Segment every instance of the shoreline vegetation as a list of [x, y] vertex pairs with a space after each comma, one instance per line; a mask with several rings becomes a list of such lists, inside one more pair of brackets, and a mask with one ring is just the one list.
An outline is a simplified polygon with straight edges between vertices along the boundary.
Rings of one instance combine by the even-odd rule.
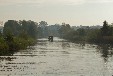
[[25, 38], [17, 37], [12, 37], [12, 39], [10, 41], [6, 40], [5, 41], [3, 37], [1, 37], [0, 40], [0, 56], [3, 55], [12, 55], [13, 53], [19, 51], [17, 50], [25, 49], [29, 46], [34, 45], [37, 41], [35, 39], [31, 38], [23, 39]]
[[105, 44], [113, 45], [113, 24], [111, 25], [108, 24], [106, 20], [105, 22], [104, 20], [102, 28], [98, 29], [97, 28], [93, 29], [92, 29], [88, 27], [84, 29], [85, 28], [80, 28], [76, 30], [75, 30], [68, 24], [62, 23], [62, 25], [57, 24], [49, 26], [46, 25], [48, 25], [47, 22], [43, 21], [39, 22], [39, 24], [36, 22], [29, 20], [30, 21], [22, 20], [17, 21], [15, 20], [7, 20], [9, 21], [5, 22], [3, 29], [3, 32], [0, 32], [0, 56], [7, 55], [13, 55], [13, 53], [18, 51], [22, 49], [26, 49], [29, 46], [33, 45], [37, 43], [37, 38], [42, 38], [50, 36], [54, 36], [62, 38], [68, 40], [72, 42], [74, 42], [82, 44], [86, 43], [97, 44], [97, 45], [100, 44], [104, 45]]
[[18, 51], [22, 49], [25, 49], [29, 46], [34, 45], [37, 41], [37, 24], [35, 22], [31, 21], [24, 21], [26, 20], [21, 21], [9, 20], [4, 24], [3, 33], [0, 34], [0, 56], [7, 55], [12, 55], [13, 53]]
[[62, 33], [62, 38], [66, 39], [73, 42], [80, 43], [78, 42], [83, 43], [98, 44], [106, 44], [113, 45], [113, 25], [109, 25], [107, 21], [104, 21], [103, 23], [103, 27], [99, 29], [95, 29], [85, 28], [87, 29], [80, 28], [75, 31], [75, 30], [72, 29], [74, 28], [70, 28], [70, 26], [63, 25], [61, 29], [60, 29]]

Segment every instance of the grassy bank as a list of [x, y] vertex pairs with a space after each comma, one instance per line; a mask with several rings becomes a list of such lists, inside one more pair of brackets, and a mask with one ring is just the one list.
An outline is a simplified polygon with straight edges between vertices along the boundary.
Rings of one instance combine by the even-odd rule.
[[0, 53], [1, 57], [3, 55], [11, 55], [15, 52], [16, 52], [21, 49], [25, 49], [29, 46], [33, 45], [37, 42], [36, 39], [30, 38], [30, 37], [26, 39], [25, 38], [17, 37], [12, 37], [12, 40], [7, 40], [3, 37], [0, 37]]

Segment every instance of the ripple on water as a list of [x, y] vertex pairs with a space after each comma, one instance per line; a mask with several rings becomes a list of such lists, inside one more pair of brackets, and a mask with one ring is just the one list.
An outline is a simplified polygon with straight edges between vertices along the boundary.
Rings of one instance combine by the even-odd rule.
[[100, 52], [97, 52], [97, 45], [84, 44], [86, 45], [84, 46], [82, 46], [79, 44], [68, 42], [64, 40], [60, 39], [55, 39], [54, 42], [50, 42], [46, 39], [39, 39], [37, 45], [33, 46], [33, 47], [31, 46], [33, 49], [28, 48], [27, 50], [21, 50], [21, 51], [16, 53], [12, 56], [0, 56], [0, 76], [112, 76], [113, 74], [113, 58], [112, 56], [108, 58], [107, 62], [104, 62], [104, 61], [103, 57], [102, 57]]

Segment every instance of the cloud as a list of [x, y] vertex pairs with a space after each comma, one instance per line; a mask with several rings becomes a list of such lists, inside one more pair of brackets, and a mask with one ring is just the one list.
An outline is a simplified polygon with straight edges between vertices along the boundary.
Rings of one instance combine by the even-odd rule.
[[36, 4], [34, 5], [38, 4], [42, 5], [47, 4], [57, 4], [70, 5], [77, 5], [87, 3], [109, 3], [113, 2], [113, 0], [0, 0], [0, 5], [14, 5], [18, 4], [16, 5], [22, 4], [20, 5], [24, 4], [22, 5], [27, 4], [33, 4], [31, 5]]
[[57, 1], [66, 5], [75, 5], [82, 4], [86, 1], [84, 0], [57, 0]]
[[44, 2], [46, 0], [0, 0], [0, 5], [10, 5], [23, 4], [40, 4]]
[[86, 2], [91, 3], [113, 3], [113, 0], [86, 0]]
[[28, 6], [35, 5], [48, 5], [46, 4], [50, 5], [53, 4], [51, 5], [56, 4], [59, 5], [57, 4], [68, 5], [73, 5], [80, 4], [84, 2], [84, 0], [0, 0], [0, 6], [14, 5], [30, 5]]
[[59, 1], [68, 5], [76, 5], [88, 3], [113, 3], [113, 0], [59, 0]]

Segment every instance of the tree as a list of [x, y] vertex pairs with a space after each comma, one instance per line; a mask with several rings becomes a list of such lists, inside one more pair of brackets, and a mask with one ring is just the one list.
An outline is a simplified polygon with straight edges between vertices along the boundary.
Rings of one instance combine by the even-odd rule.
[[4, 25], [3, 34], [5, 35], [9, 32], [10, 32], [15, 36], [17, 36], [19, 34], [21, 27], [18, 22], [19, 21], [12, 20], [8, 20]]
[[59, 30], [60, 35], [61, 33], [61, 37], [63, 37], [67, 36], [68, 33], [72, 30], [69, 24], [62, 23], [61, 28]]
[[[27, 34], [25, 35], [28, 35], [33, 38], [37, 38], [37, 28], [38, 24], [36, 22], [29, 20], [30, 21], [22, 20], [24, 21], [19, 21], [21, 27], [21, 31], [25, 33]], [[20, 31], [20, 33], [21, 33], [21, 32]]]
[[37, 27], [41, 30], [39, 31], [38, 29], [39, 33], [41, 31], [42, 38], [43, 37], [47, 37], [48, 35], [48, 31], [47, 24], [48, 26], [47, 22], [43, 21], [39, 22], [39, 27]]
[[29, 36], [33, 38], [37, 38], [37, 32], [38, 34], [37, 28], [38, 24], [36, 22], [29, 20], [30, 21], [22, 20], [24, 21], [19, 20], [19, 21], [12, 20], [8, 20], [5, 24], [4, 26], [4, 30], [3, 31], [5, 36], [8, 32], [9, 32], [13, 34], [14, 36], [18, 36], [23, 32], [27, 34]]
[[39, 26], [42, 27], [44, 27], [48, 25], [47, 22], [43, 21], [41, 21], [40, 23], [39, 21]]
[[85, 29], [79, 28], [81, 29], [77, 29], [77, 32], [79, 36], [85, 36], [86, 35], [85, 31], [86, 33]]
[[109, 27], [107, 21], [104, 21], [103, 23], [103, 27], [101, 29], [102, 36], [108, 36], [109, 34]]
[[15, 48], [16, 45], [15, 46], [13, 35], [11, 33], [7, 33], [4, 39], [5, 39], [6, 42], [9, 48], [9, 51], [15, 51], [16, 50], [16, 46]]

